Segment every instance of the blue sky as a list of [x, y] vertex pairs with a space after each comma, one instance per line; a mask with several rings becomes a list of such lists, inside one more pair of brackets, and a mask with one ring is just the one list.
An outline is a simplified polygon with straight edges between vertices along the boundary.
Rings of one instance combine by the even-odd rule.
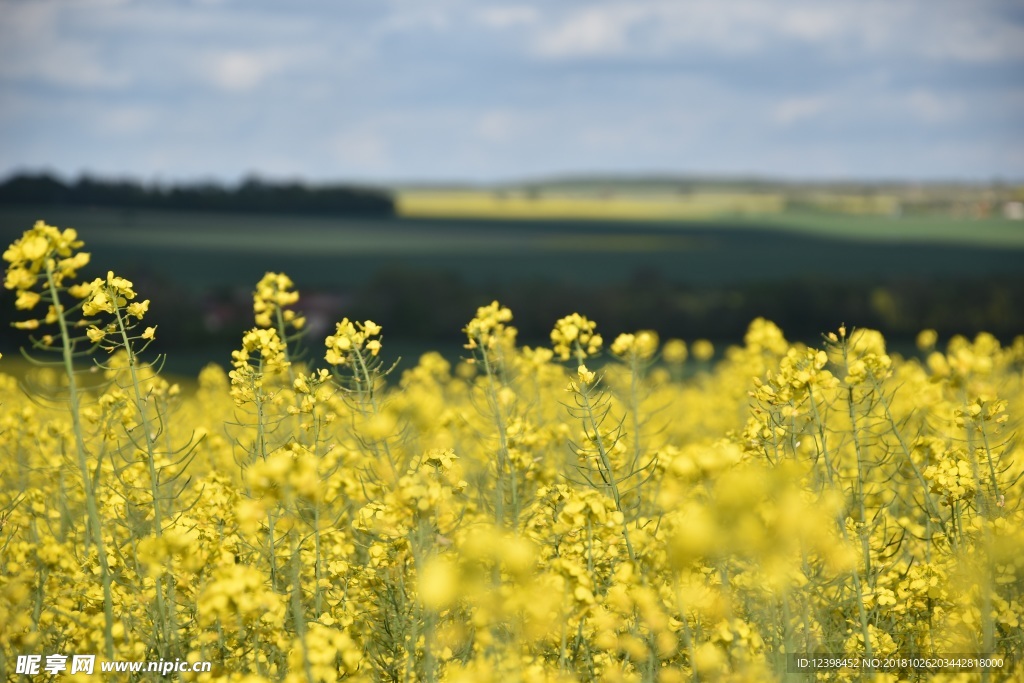
[[794, 179], [1024, 179], [1024, 3], [1019, 0], [507, 0], [137, 0], [0, 0], [0, 173], [45, 168], [71, 177], [84, 171], [149, 180], [238, 179], [249, 173], [315, 181], [500, 181], [573, 173], [669, 173], [778, 176]]

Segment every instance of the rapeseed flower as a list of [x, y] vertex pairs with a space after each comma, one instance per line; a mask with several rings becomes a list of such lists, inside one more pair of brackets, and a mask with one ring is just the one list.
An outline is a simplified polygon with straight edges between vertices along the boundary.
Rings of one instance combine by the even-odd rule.
[[596, 323], [581, 315], [574, 313], [557, 321], [551, 335], [554, 353], [563, 361], [573, 357], [581, 362], [586, 358], [598, 353], [603, 343], [601, 336], [595, 332], [596, 328]]
[[337, 323], [335, 334], [327, 337], [325, 342], [327, 347], [325, 358], [330, 365], [347, 365], [353, 356], [359, 357], [367, 354], [371, 357], [376, 357], [382, 348], [380, 339], [381, 327], [370, 320], [363, 322], [351, 321], [345, 317], [341, 322]]
[[[72, 378], [46, 366], [29, 371], [26, 396], [14, 378], [0, 372], [0, 650], [15, 657], [45, 652], [110, 650], [110, 659], [213, 662], [200, 681], [592, 681], [787, 680], [791, 675], [775, 653], [845, 653], [851, 657], [982, 652], [1010, 658], [1024, 640], [1024, 505], [1024, 452], [1014, 438], [1024, 424], [1023, 337], [1005, 346], [992, 336], [954, 337], [941, 350], [932, 334], [921, 335], [926, 361], [890, 355], [881, 332], [842, 328], [825, 336], [822, 348], [789, 342], [773, 322], [753, 320], [741, 344], [726, 348], [669, 339], [659, 352], [655, 331], [617, 335], [609, 350], [618, 361], [597, 368], [602, 342], [593, 322], [576, 313], [557, 321], [549, 348], [516, 348], [511, 311], [496, 302], [480, 308], [464, 329], [475, 363], [451, 363], [438, 353], [426, 354], [394, 383], [379, 366], [381, 327], [344, 318], [326, 342], [326, 368], [288, 358], [298, 295], [289, 277], [269, 272], [254, 291], [255, 328], [245, 332], [227, 373], [217, 365], [202, 370], [195, 388], [173, 385], [128, 352], [117, 316], [135, 325], [150, 312], [129, 281], [114, 275], [72, 285], [81, 264], [77, 234], [40, 224], [4, 252], [15, 308], [35, 317], [19, 326], [36, 330], [80, 309], [87, 322], [69, 327], [83, 346], [119, 346], [81, 391], [78, 430], [68, 400]], [[990, 672], [994, 681], [1021, 678], [1021, 662]], [[689, 353], [702, 362], [700, 374], [688, 378], [680, 371]], [[0, 677], [18, 677], [11, 659], [0, 662]], [[36, 341], [59, 347], [66, 340], [53, 333]], [[897, 673], [876, 671], [871, 680], [897, 680]], [[847, 670], [824, 678], [856, 681]], [[152, 326], [128, 341], [154, 337]]]

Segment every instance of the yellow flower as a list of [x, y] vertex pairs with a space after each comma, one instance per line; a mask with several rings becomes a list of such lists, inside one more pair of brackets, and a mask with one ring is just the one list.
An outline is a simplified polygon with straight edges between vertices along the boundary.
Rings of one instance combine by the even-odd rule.
[[32, 261], [42, 258], [48, 251], [49, 245], [46, 239], [42, 236], [38, 234], [28, 235], [22, 242], [21, 247], [21, 256], [26, 260]]
[[[41, 298], [40, 294], [31, 290], [38, 282], [44, 271], [51, 272], [52, 282], [58, 289], [62, 287], [64, 280], [75, 276], [77, 269], [88, 263], [88, 254], [73, 252], [84, 244], [77, 240], [77, 234], [72, 228], [61, 231], [38, 220], [34, 226], [8, 247], [3, 254], [3, 259], [10, 264], [5, 272], [4, 287], [18, 293], [15, 303], [18, 310], [30, 310], [38, 304]], [[39, 321], [25, 321], [14, 325], [21, 329], [37, 329]], [[47, 315], [47, 322], [56, 321], [56, 315]]]
[[662, 355], [666, 363], [676, 365], [680, 365], [684, 363], [688, 356], [688, 352], [686, 342], [680, 339], [670, 339], [665, 344], [663, 348]]
[[516, 334], [515, 328], [507, 325], [512, 319], [512, 313], [510, 309], [501, 305], [497, 301], [493, 301], [490, 305], [478, 307], [476, 315], [463, 329], [467, 336], [468, 340], [465, 348], [474, 349], [480, 347], [486, 350], [495, 347], [500, 344], [513, 342]]
[[692, 351], [695, 358], [702, 361], [709, 361], [714, 355], [714, 346], [709, 340], [703, 339], [697, 339], [692, 346]]
[[[254, 309], [256, 324], [260, 327], [270, 327], [275, 324], [274, 319], [277, 310], [281, 310], [298, 302], [300, 294], [294, 290], [294, 284], [288, 276], [282, 273], [267, 272], [257, 284], [253, 295], [254, 299]], [[284, 316], [286, 322], [292, 322], [294, 327], [298, 329], [302, 327], [302, 323], [294, 320], [294, 312], [288, 311]]]
[[84, 299], [90, 295], [92, 291], [92, 287], [91, 283], [83, 283], [85, 282], [68, 287], [67, 292], [73, 297], [79, 299]]
[[936, 331], [932, 329], [921, 330], [916, 339], [916, 344], [919, 350], [924, 351], [929, 351], [934, 348], [938, 338], [938, 335]]
[[421, 602], [427, 607], [436, 610], [440, 610], [448, 607], [459, 598], [460, 579], [457, 565], [443, 556], [431, 558], [425, 565], [420, 573], [418, 584], [418, 590]]
[[344, 318], [341, 322], [337, 323], [335, 334], [326, 338], [325, 342], [327, 349], [325, 356], [326, 361], [332, 365], [346, 365], [353, 354], [361, 354], [364, 350], [372, 356], [377, 356], [381, 348], [381, 340], [369, 338], [379, 335], [382, 327], [369, 320], [361, 323]]
[[557, 321], [551, 335], [554, 353], [564, 360], [568, 360], [572, 355], [581, 361], [585, 358], [597, 354], [603, 343], [601, 336], [595, 333], [596, 323], [577, 313], [574, 313]]
[[[229, 373], [231, 384], [231, 394], [238, 406], [257, 399], [262, 387], [265, 376], [272, 375], [286, 370], [290, 364], [285, 355], [285, 347], [276, 330], [256, 327], [243, 334], [242, 348], [232, 351], [232, 364], [234, 369]], [[254, 367], [251, 361], [253, 356], [258, 354], [259, 363]]]
[[149, 299], [141, 302], [135, 302], [128, 305], [127, 310], [127, 314], [141, 320], [146, 312], [147, 312], [150, 304]]
[[30, 310], [37, 305], [41, 298], [39, 294], [30, 290], [20, 290], [15, 302], [16, 308], [20, 310]]
[[587, 369], [585, 365], [581, 364], [578, 369], [578, 376], [581, 383], [587, 385], [593, 384], [595, 380], [596, 376], [594, 372]]
[[[82, 308], [83, 314], [90, 317], [102, 312], [113, 314], [116, 308], [124, 308], [129, 300], [135, 299], [136, 294], [132, 288], [132, 283], [125, 279], [114, 275], [112, 271], [108, 271], [106, 279], [96, 278], [90, 285], [90, 292], [83, 304]], [[141, 303], [141, 309], [135, 309], [143, 314], [148, 307], [148, 301]]]
[[[63, 231], [38, 220], [33, 227], [27, 231], [4, 252], [3, 259], [11, 264], [11, 269], [23, 270], [32, 275], [37, 275], [44, 269], [46, 260], [52, 256], [71, 257], [73, 250], [80, 248], [84, 243], [77, 240], [77, 232], [71, 228]], [[73, 277], [72, 267], [82, 262], [82, 256], [72, 262], [60, 273], [60, 277]], [[8, 288], [13, 289], [17, 287], [8, 284]], [[86, 254], [85, 261], [89, 260]]]
[[620, 358], [626, 359], [647, 360], [653, 357], [657, 351], [659, 340], [657, 333], [650, 330], [643, 330], [633, 334], [621, 334], [616, 338], [611, 347], [612, 353]]

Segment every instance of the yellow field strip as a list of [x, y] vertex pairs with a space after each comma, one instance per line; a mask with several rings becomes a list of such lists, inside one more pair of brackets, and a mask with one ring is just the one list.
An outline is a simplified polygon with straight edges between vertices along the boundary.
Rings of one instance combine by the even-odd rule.
[[468, 218], [634, 220], [665, 220], [705, 218], [725, 214], [780, 214], [785, 208], [784, 196], [771, 194], [701, 193], [683, 195], [617, 196], [530, 195], [525, 193], [502, 193], [475, 191], [404, 191], [396, 194], [396, 209], [398, 214], [405, 217]]

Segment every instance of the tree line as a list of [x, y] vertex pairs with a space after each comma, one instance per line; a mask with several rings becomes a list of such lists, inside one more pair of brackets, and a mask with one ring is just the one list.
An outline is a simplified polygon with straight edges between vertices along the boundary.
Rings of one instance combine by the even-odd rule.
[[394, 215], [394, 202], [390, 193], [382, 190], [342, 185], [313, 186], [297, 182], [270, 182], [257, 178], [248, 178], [233, 187], [211, 182], [169, 185], [145, 185], [137, 181], [100, 179], [85, 175], [76, 180], [67, 182], [51, 174], [17, 174], [0, 183], [0, 206], [87, 206], [125, 208], [211, 211], [329, 214]]

